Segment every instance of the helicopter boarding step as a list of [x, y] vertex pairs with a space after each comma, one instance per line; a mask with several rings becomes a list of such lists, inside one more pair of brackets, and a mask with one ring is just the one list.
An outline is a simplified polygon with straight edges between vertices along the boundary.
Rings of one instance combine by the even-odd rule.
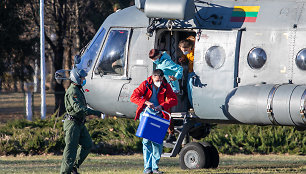
[[182, 119], [188, 114], [185, 112], [174, 112], [176, 113], [171, 113], [171, 118], [176, 119], [182, 118]]
[[171, 118], [174, 120], [183, 120], [182, 125], [176, 126], [175, 125], [174, 131], [180, 135], [177, 137], [177, 141], [171, 142], [172, 143], [168, 143], [165, 141], [163, 142], [163, 146], [172, 149], [172, 152], [170, 153], [164, 153], [163, 152], [162, 157], [175, 157], [179, 152], [184, 139], [185, 142], [183, 143], [185, 144], [189, 142], [188, 130], [189, 132], [190, 128], [195, 124], [194, 119], [190, 119], [194, 116], [189, 113], [185, 112], [178, 112], [174, 113], [171, 113]]
[[[186, 112], [174, 112], [176, 113], [171, 113], [171, 118], [174, 120], [180, 120], [184, 119], [187, 114]], [[172, 148], [172, 149], [174, 148], [177, 141], [171, 142], [167, 143], [169, 142], [163, 141], [163, 146], [167, 148]], [[183, 125], [179, 125], [181, 126], [175, 126], [174, 130], [176, 134], [177, 132], [178, 134], [181, 133], [182, 129], [183, 129]], [[169, 154], [171, 154], [170, 152]]]
[[163, 157], [171, 157], [172, 153], [164, 153], [160, 156]]

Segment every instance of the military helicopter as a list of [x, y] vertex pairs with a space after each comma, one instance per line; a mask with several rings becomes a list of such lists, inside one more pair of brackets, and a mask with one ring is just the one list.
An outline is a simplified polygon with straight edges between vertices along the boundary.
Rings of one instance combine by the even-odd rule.
[[[306, 13], [304, 7], [306, 0], [297, 1], [293, 0], [280, 1], [268, 0], [263, 1], [253, 0], [247, 0], [241, 1], [231, 0], [135, 0], [135, 5], [118, 11], [112, 14], [105, 20], [92, 40], [83, 50], [79, 58], [75, 60], [76, 67], [88, 71], [87, 83], [84, 87], [86, 100], [89, 106], [106, 114], [129, 118], [135, 118], [136, 105], [130, 102], [130, 97], [134, 89], [149, 76], [155, 67], [148, 57], [149, 50], [153, 48], [167, 50], [174, 61], [178, 63], [178, 59], [182, 54], [178, 47], [178, 42], [190, 35], [195, 36], [194, 71], [197, 76], [193, 84], [193, 111], [188, 111], [188, 100], [184, 91], [178, 96], [179, 102], [178, 107], [173, 108], [171, 115], [178, 127], [179, 136], [177, 141], [171, 146], [173, 151], [163, 156], [175, 157], [180, 152], [180, 164], [183, 169], [206, 168], [216, 168], [219, 163], [219, 155], [215, 147], [206, 142], [188, 142], [188, 136], [199, 139], [208, 135], [212, 124], [240, 124], [293, 126], [300, 130], [305, 130], [306, 126], [305, 110], [306, 92], [306, 45], [303, 40], [306, 35]], [[180, 85], [184, 88], [184, 77]], [[186, 144], [182, 147], [183, 139]]]

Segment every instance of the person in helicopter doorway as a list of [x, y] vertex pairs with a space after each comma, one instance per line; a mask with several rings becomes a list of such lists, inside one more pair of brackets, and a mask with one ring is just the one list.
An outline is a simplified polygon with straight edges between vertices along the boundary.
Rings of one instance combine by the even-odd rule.
[[[161, 111], [164, 110], [169, 112], [170, 108], [177, 105], [177, 99], [176, 95], [171, 88], [171, 87], [164, 78], [164, 74], [161, 69], [157, 69], [153, 71], [152, 76], [148, 77], [147, 80], [143, 81], [133, 92], [130, 98], [131, 102], [132, 102], [138, 105], [136, 112], [135, 120], [139, 119], [142, 116], [145, 109], [147, 106], [147, 111], [153, 114], [162, 116], [164, 118], [169, 120], [169, 115]], [[160, 160], [162, 152], [163, 145], [154, 142], [147, 139], [143, 138], [143, 146], [144, 168], [144, 173], [164, 173], [159, 170], [158, 164]]]
[[[178, 80], [182, 78], [183, 72], [183, 67], [177, 64], [172, 61], [170, 56], [164, 50], [163, 52], [156, 49], [151, 49], [149, 53], [149, 57], [156, 65], [156, 69], [161, 69], [164, 73], [165, 78], [169, 84], [170, 84], [173, 91], [177, 96], [180, 92], [180, 88]], [[167, 144], [171, 142], [176, 141], [176, 138], [174, 134], [174, 128], [173, 121], [171, 118], [170, 123], [168, 130], [169, 134], [169, 135], [166, 140]]]
[[188, 97], [191, 107], [193, 106], [192, 97], [192, 89], [193, 85], [192, 84], [192, 80], [195, 75], [193, 68], [194, 56], [194, 47], [195, 37], [193, 36], [189, 36], [187, 39], [179, 41], [179, 45], [178, 45], [183, 54], [183, 55], [179, 60], [180, 63], [183, 63], [188, 61], [188, 76], [187, 85]]
[[70, 79], [72, 82], [70, 86], [66, 91], [64, 101], [66, 109], [66, 114], [64, 122], [65, 143], [65, 147], [61, 167], [61, 173], [71, 173], [78, 174], [77, 170], [83, 162], [89, 153], [92, 147], [92, 141], [88, 131], [85, 125], [85, 117], [88, 115], [93, 115], [100, 116], [101, 112], [93, 110], [87, 107], [86, 101], [84, 96], [82, 87], [87, 83], [85, 77], [87, 74], [84, 70], [80, 70], [75, 68], [70, 71]]

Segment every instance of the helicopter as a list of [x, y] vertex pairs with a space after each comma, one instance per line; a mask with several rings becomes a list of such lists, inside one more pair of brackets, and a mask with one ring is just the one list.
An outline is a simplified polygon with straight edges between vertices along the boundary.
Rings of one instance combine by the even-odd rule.
[[219, 157], [217, 149], [208, 142], [190, 142], [189, 136], [198, 139], [207, 137], [213, 124], [241, 124], [287, 126], [293, 126], [300, 130], [306, 130], [305, 106], [306, 96], [306, 44], [303, 40], [306, 35], [306, 12], [304, 8], [305, 0], [298, 1], [292, 0], [281, 1], [267, 0], [263, 1], [251, 0], [135, 0], [135, 5], [118, 11], [108, 16], [93, 38], [75, 59], [75, 66], [80, 69], [84, 69], [88, 74], [86, 78], [87, 84], [83, 87], [85, 96], [89, 106], [108, 115], [114, 115], [119, 117], [134, 118], [136, 109], [136, 105], [130, 102], [130, 97], [134, 89], [151, 74], [155, 67], [148, 57], [149, 51], [153, 48], [167, 51], [175, 63], [183, 55], [178, 47], [179, 41], [191, 36], [195, 36], [194, 57], [194, 71], [196, 75], [193, 84], [192, 98], [193, 102], [191, 111], [189, 106], [184, 77], [180, 82], [182, 90], [178, 96], [178, 106], [171, 109], [171, 116], [174, 120], [178, 134], [178, 140], [172, 144], [164, 143], [164, 146], [173, 148], [171, 153], [166, 153], [162, 156], [173, 157], [179, 154], [180, 165], [182, 169], [215, 168], [219, 166]]

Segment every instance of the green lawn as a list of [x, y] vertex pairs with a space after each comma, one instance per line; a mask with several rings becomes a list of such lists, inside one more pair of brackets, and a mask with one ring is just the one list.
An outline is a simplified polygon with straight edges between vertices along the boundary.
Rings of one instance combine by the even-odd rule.
[[[232, 155], [234, 156], [226, 155], [220, 155], [220, 166], [216, 169], [186, 170], [181, 170], [179, 166], [178, 157], [174, 158], [162, 158], [160, 164], [160, 170], [161, 170], [167, 173], [191, 173], [189, 174], [198, 173], [302, 173], [306, 173], [306, 156], [288, 155]], [[120, 173], [129, 174], [142, 173], [143, 167], [143, 162], [141, 154], [125, 156], [103, 156], [91, 154], [86, 160], [78, 172], [91, 174], [94, 173]], [[19, 156], [15, 157], [9, 156], [4, 156], [0, 157], [0, 173], [59, 173], [61, 160], [61, 156], [45, 155], [47, 156]]]

